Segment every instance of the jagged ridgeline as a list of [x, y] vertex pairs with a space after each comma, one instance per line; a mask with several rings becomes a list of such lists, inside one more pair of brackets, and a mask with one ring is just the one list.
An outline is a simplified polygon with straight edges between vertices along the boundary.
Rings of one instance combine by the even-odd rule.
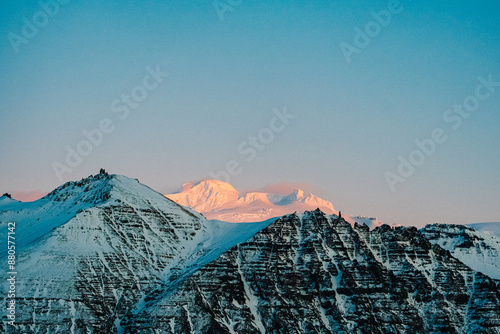
[[326, 216], [319, 211], [291, 215], [281, 218], [248, 240], [236, 246], [194, 274], [172, 295], [156, 300], [128, 321], [127, 326], [134, 331], [146, 333], [148, 327], [169, 329], [174, 333], [237, 333], [500, 333], [499, 285], [493, 279], [470, 269], [438, 245], [433, 245], [416, 228], [400, 227], [392, 229], [386, 225], [371, 231], [364, 225], [351, 225], [334, 216]]
[[[120, 176], [103, 173], [77, 182], [68, 182], [37, 202], [23, 203], [4, 197], [0, 197], [0, 226], [2, 233], [9, 221], [17, 221], [18, 248], [16, 329], [11, 328], [2, 320], [0, 331], [16, 333], [359, 333], [500, 333], [500, 293], [495, 260], [498, 237], [485, 238], [480, 233], [464, 227], [433, 225], [421, 230], [411, 227], [390, 228], [387, 224], [370, 231], [366, 225], [351, 225], [336, 215], [326, 215], [319, 210], [293, 214], [260, 223], [227, 223], [207, 220], [201, 215], [175, 203], [135, 180]], [[487, 271], [475, 266], [479, 259], [489, 259]], [[454, 240], [460, 251], [455, 257], [447, 247]]]

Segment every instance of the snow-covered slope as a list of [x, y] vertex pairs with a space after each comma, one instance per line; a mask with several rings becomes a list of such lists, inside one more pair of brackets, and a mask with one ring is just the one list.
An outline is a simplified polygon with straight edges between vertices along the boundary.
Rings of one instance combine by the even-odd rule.
[[20, 202], [14, 199], [12, 199], [10, 195], [6, 193], [0, 197], [0, 209], [4, 208], [13, 207]]
[[486, 234], [492, 235], [500, 237], [500, 222], [483, 222], [485, 223], [480, 223], [466, 224], [465, 226], [472, 228], [475, 230], [480, 231]]
[[[110, 192], [112, 188], [112, 183], [118, 183], [119, 177], [111, 178], [107, 175], [103, 173], [98, 175], [91, 179], [85, 179], [78, 182], [69, 182], [61, 186], [42, 198], [33, 202], [21, 202], [10, 199], [3, 196], [0, 200], [0, 233], [6, 232], [8, 222], [16, 222], [16, 245], [18, 249], [22, 248], [37, 239], [41, 237], [53, 229], [67, 222], [81, 212], [88, 208], [100, 205], [110, 198]], [[7, 249], [0, 249], [0, 255], [4, 255]]]
[[426, 226], [419, 232], [432, 243], [438, 245], [449, 252], [455, 257], [471, 268], [500, 281], [500, 238], [496, 236], [477, 231], [463, 225], [441, 224], [433, 224]]
[[182, 205], [201, 213], [209, 219], [216, 219], [231, 222], [245, 222], [260, 221], [274, 217], [278, 217], [295, 212], [302, 212], [319, 208], [324, 212], [328, 214], [338, 214], [331, 203], [312, 194], [305, 194], [301, 189], [295, 189], [292, 193], [285, 195], [258, 192], [244, 193], [240, 193], [231, 185], [225, 182], [213, 180], [206, 180], [195, 183], [184, 184], [181, 192], [174, 194], [166, 195], [166, 197]]
[[[224, 251], [249, 238], [273, 221], [248, 224], [234, 224], [207, 220], [198, 213], [179, 205], [133, 179], [117, 175], [109, 175], [104, 172], [77, 182], [68, 182], [36, 202], [24, 203], [5, 198], [0, 198], [0, 233], [5, 236], [8, 222], [16, 222], [16, 270], [18, 274], [16, 283], [17, 331], [24, 333], [110, 333], [122, 332], [121, 320], [139, 311], [147, 300], [158, 295], [166, 295], [203, 265], [219, 257]], [[2, 291], [6, 291], [6, 271], [2, 270], [0, 276]], [[0, 325], [0, 332], [6, 332], [6, 317]], [[5, 305], [7, 293], [0, 295], [0, 302]], [[6, 253], [0, 256], [1, 263], [7, 263]]]

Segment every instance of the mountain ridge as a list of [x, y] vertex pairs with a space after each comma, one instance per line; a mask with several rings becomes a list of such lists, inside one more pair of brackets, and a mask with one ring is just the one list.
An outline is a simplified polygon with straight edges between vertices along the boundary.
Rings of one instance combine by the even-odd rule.
[[341, 218], [324, 214], [318, 210], [300, 214], [291, 214], [278, 219], [246, 241], [237, 245], [198, 271], [181, 285], [174, 295], [152, 301], [152, 305], [127, 321], [127, 327], [132, 332], [144, 332], [146, 324], [170, 333], [337, 333], [500, 333], [500, 307], [498, 285], [489, 277], [472, 270], [436, 244], [432, 244], [413, 227], [392, 227], [384, 225], [371, 231], [363, 224], [351, 225]]
[[214, 180], [204, 180], [202, 181], [183, 184], [181, 192], [172, 194], [164, 195], [168, 198], [182, 205], [190, 208], [201, 213], [209, 219], [215, 219], [232, 222], [246, 222], [259, 221], [280, 216], [298, 211], [313, 210], [319, 208], [329, 214], [338, 214], [331, 203], [312, 194], [306, 194], [302, 189], [295, 189], [290, 194], [284, 195], [275, 193], [253, 192], [240, 193], [230, 184], [222, 181]]
[[[339, 215], [339, 211], [336, 210], [331, 202], [297, 188], [287, 194], [259, 192], [239, 192], [229, 183], [217, 180], [202, 180], [204, 181], [185, 183], [179, 192], [171, 194], [165, 196], [179, 204], [199, 212], [209, 219], [214, 219], [231, 222], [250, 222], [261, 221], [272, 218], [276, 218], [296, 212], [300, 213], [313, 210], [319, 209], [328, 214]], [[356, 223], [365, 224], [371, 229], [384, 224], [374, 217], [344, 215], [342, 217], [352, 225]]]
[[[500, 281], [496, 275], [500, 238], [489, 236], [461, 225], [428, 225], [423, 229], [382, 225], [371, 229], [363, 223], [349, 222], [339, 215], [323, 213], [320, 209], [290, 214], [258, 223], [232, 223], [208, 220], [200, 214], [178, 204], [134, 179], [119, 175], [100, 174], [62, 185], [38, 201], [23, 203], [9, 200], [9, 204], [0, 208], [0, 232], [5, 232], [8, 222], [16, 222], [16, 236], [31, 235], [28, 239], [18, 244], [16, 268], [20, 274], [16, 281], [17, 327], [21, 333], [151, 333], [155, 330], [164, 333], [274, 333], [281, 330], [291, 333], [413, 333], [436, 332], [466, 333], [471, 332], [500, 333]], [[270, 199], [250, 194], [249, 201]], [[305, 198], [298, 190], [292, 194], [292, 199]], [[5, 331], [7, 325], [4, 320], [0, 324], [0, 331]], [[2, 271], [0, 277], [5, 283], [8, 275]], [[223, 193], [235, 193], [225, 186]], [[0, 299], [5, 305], [7, 298], [5, 293]], [[482, 262], [491, 265], [483, 268], [477, 264]], [[357, 217], [361, 221], [375, 218]]]
[[476, 230], [484, 232], [484, 233], [500, 237], [500, 222], [479, 222], [477, 223], [465, 224], [465, 226], [472, 228]]

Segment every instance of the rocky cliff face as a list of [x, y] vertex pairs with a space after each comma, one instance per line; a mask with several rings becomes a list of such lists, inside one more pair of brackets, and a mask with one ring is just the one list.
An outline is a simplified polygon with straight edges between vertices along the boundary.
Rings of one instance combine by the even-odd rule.
[[151, 328], [159, 328], [166, 333], [429, 333], [500, 333], [500, 292], [498, 284], [490, 278], [469, 268], [438, 245], [434, 245], [414, 228], [403, 227], [392, 229], [386, 226], [370, 231], [364, 224], [353, 227], [341, 219], [317, 211], [281, 218], [247, 241], [236, 246], [197, 272], [174, 293], [151, 301], [124, 325], [128, 332], [152, 333]]

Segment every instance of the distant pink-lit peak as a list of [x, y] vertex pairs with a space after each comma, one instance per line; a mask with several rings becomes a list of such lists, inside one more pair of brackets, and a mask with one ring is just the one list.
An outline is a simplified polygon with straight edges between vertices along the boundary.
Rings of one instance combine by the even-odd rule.
[[215, 180], [205, 180], [197, 182], [192, 182], [184, 183], [182, 186], [182, 192], [186, 192], [189, 191], [194, 188], [199, 189], [203, 188], [205, 190], [213, 189], [226, 190], [232, 192], [236, 192], [235, 188], [230, 184], [226, 182]]
[[[300, 213], [313, 210], [318, 208], [326, 214], [339, 214], [331, 202], [297, 188], [293, 189], [289, 186], [297, 183], [281, 183], [274, 185], [268, 185], [265, 189], [271, 192], [257, 191], [238, 192], [230, 183], [216, 180], [205, 180], [197, 182], [192, 182], [184, 184], [181, 191], [177, 193], [165, 195], [170, 200], [201, 213], [207, 218], [231, 222], [255, 222], [296, 212]], [[372, 229], [383, 224], [382, 222], [373, 217], [359, 216], [352, 216], [344, 213], [342, 217], [351, 224], [365, 224]]]
[[319, 208], [324, 212], [328, 214], [338, 214], [331, 202], [320, 198], [312, 194], [306, 194], [302, 189], [294, 189], [291, 193], [287, 194], [259, 192], [239, 192], [230, 184], [226, 182], [215, 180], [203, 180], [205, 181], [187, 183], [183, 185], [181, 192], [164, 196], [180, 204], [188, 207], [203, 214], [208, 218], [228, 221], [233, 222], [246, 222], [262, 220], [295, 212], [302, 212], [308, 210], [314, 210]]

